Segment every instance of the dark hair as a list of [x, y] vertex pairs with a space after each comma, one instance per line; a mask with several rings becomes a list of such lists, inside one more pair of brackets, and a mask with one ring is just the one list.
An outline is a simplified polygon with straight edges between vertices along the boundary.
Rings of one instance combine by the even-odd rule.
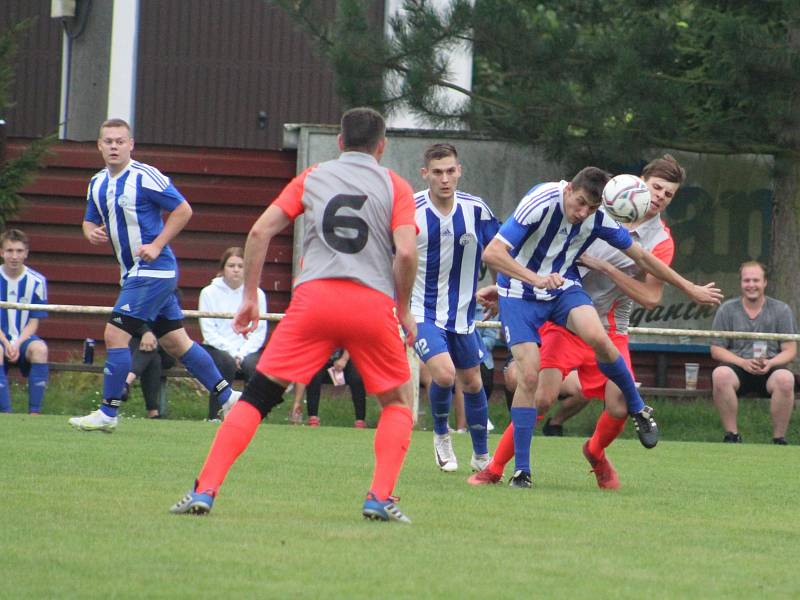
[[658, 177], [667, 181], [681, 185], [685, 180], [686, 174], [685, 170], [671, 154], [665, 154], [660, 158], [654, 159], [645, 166], [642, 172], [642, 178], [647, 179], [651, 177]]
[[366, 107], [358, 107], [350, 109], [344, 113], [341, 119], [341, 132], [344, 151], [360, 151], [368, 153], [373, 153], [385, 135], [385, 121], [381, 114], [373, 109]]
[[589, 199], [594, 206], [599, 206], [602, 196], [603, 189], [611, 177], [611, 175], [605, 171], [596, 167], [589, 166], [584, 168], [575, 175], [571, 182], [573, 190], [580, 189], [584, 190], [587, 194]]
[[0, 236], [0, 248], [6, 241], [17, 242], [22, 242], [26, 248], [29, 248], [29, 239], [27, 235], [21, 230], [12, 228], [4, 231]]
[[229, 247], [223, 253], [220, 260], [218, 269], [220, 274], [224, 273], [224, 269], [227, 262], [232, 256], [243, 258], [244, 256], [244, 251], [242, 247]]
[[133, 137], [133, 133], [131, 128], [129, 124], [124, 120], [120, 118], [114, 118], [106, 120], [102, 123], [99, 129], [98, 135], [98, 139], [102, 138], [102, 131], [104, 128], [119, 127], [125, 127], [128, 131], [129, 137]]
[[427, 148], [424, 154], [424, 163], [426, 167], [432, 160], [439, 160], [451, 156], [457, 159], [459, 157], [455, 147], [451, 144], [447, 143], [436, 143]]

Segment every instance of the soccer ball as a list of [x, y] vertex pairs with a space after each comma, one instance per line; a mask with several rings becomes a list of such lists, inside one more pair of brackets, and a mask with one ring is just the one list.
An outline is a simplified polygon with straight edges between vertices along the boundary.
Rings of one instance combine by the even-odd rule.
[[650, 205], [651, 197], [649, 189], [643, 180], [636, 176], [628, 174], [623, 174], [613, 177], [606, 185], [602, 194], [602, 204], [605, 211], [616, 221], [622, 223], [629, 223], [637, 221], [644, 217]]

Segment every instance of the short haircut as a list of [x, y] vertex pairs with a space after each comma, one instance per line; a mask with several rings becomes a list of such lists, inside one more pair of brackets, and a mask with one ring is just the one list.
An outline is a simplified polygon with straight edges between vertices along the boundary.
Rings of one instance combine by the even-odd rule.
[[102, 130], [105, 128], [118, 127], [122, 127], [128, 130], [129, 137], [133, 137], [133, 133], [131, 128], [129, 124], [124, 120], [120, 118], [114, 118], [106, 120], [102, 123], [99, 129], [98, 135], [98, 139], [102, 138]]
[[751, 261], [746, 261], [741, 264], [739, 268], [739, 272], [740, 278], [744, 269], [748, 267], [757, 267], [761, 269], [763, 275], [765, 280], [767, 279], [767, 271], [766, 267], [763, 263], [753, 260], [749, 260]]
[[26, 248], [29, 248], [29, 239], [27, 235], [22, 231], [18, 229], [12, 228], [4, 231], [0, 236], [0, 248], [8, 241], [13, 242], [22, 242]]
[[221, 257], [219, 264], [219, 272], [222, 273], [228, 260], [233, 256], [244, 258], [244, 251], [242, 247], [228, 247], [224, 252]]
[[609, 173], [598, 168], [590, 166], [583, 169], [574, 176], [571, 182], [573, 190], [578, 189], [584, 190], [589, 195], [588, 199], [593, 206], [597, 206], [601, 203], [602, 193], [605, 186], [612, 176]]
[[424, 153], [424, 162], [425, 166], [429, 165], [432, 160], [437, 160], [452, 156], [458, 160], [458, 154], [456, 149], [452, 144], [446, 143], [436, 143], [427, 148]]
[[374, 109], [366, 107], [359, 107], [350, 109], [344, 113], [341, 119], [341, 132], [344, 151], [359, 151], [370, 153], [375, 151], [379, 143], [385, 137], [385, 122], [383, 116]]
[[664, 154], [662, 157], [654, 159], [645, 166], [642, 172], [642, 178], [647, 179], [651, 177], [658, 177], [672, 183], [683, 184], [686, 177], [686, 171], [671, 154]]

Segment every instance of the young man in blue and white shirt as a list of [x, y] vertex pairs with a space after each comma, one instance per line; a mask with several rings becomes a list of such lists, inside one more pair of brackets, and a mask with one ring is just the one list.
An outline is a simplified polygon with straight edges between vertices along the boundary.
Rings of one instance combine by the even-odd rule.
[[[0, 342], [2, 346], [0, 376], [0, 412], [10, 413], [12, 409], [7, 376], [9, 365], [16, 364], [23, 375], [28, 378], [29, 398], [28, 412], [39, 415], [49, 377], [48, 362], [48, 349], [46, 343], [36, 335], [40, 319], [47, 316], [47, 312], [36, 310], [1, 309], [0, 314]], [[26, 234], [18, 229], [8, 229], [0, 235], [3, 263], [0, 267], [0, 301], [27, 304], [47, 304], [47, 283], [45, 277], [25, 264], [29, 253], [29, 240]]]
[[[230, 408], [239, 395], [220, 374], [212, 359], [202, 347], [190, 339], [182, 324], [183, 315], [177, 295], [178, 266], [175, 256], [168, 244], [185, 227], [192, 215], [191, 207], [166, 176], [155, 168], [131, 159], [134, 143], [130, 126], [122, 119], [112, 119], [103, 123], [99, 131], [98, 147], [106, 166], [90, 180], [83, 226], [84, 236], [95, 246], [110, 242], [121, 269], [121, 291], [104, 331], [107, 356], [104, 371], [103, 400], [99, 409], [86, 416], [70, 418], [69, 424], [84, 431], [113, 431], [117, 425], [117, 415], [126, 378], [131, 369], [131, 354], [128, 346], [132, 335], [141, 334], [146, 323], [167, 352], [181, 361], [188, 371], [210, 391], [217, 393], [223, 409]], [[169, 213], [165, 223], [161, 216], [162, 210]]]
[[472, 468], [480, 472], [489, 462], [487, 438], [488, 403], [482, 383], [479, 366], [483, 357], [474, 333], [475, 295], [483, 250], [499, 230], [499, 222], [481, 198], [456, 190], [462, 171], [455, 146], [439, 143], [426, 149], [421, 175], [430, 187], [415, 194], [415, 217], [419, 232], [417, 237], [418, 267], [412, 296], [411, 309], [419, 327], [415, 349], [429, 369], [432, 378], [429, 395], [434, 426], [434, 448], [436, 462], [440, 469], [448, 472], [457, 470], [457, 460], [452, 448], [448, 424], [454, 386], [457, 380], [463, 388], [466, 419], [473, 445]]
[[540, 184], [532, 189], [521, 201], [512, 217], [508, 219], [484, 252], [484, 262], [499, 272], [497, 289], [501, 319], [518, 371], [518, 384], [511, 410], [516, 468], [510, 483], [512, 487], [531, 488], [530, 447], [537, 416], [535, 397], [540, 361], [538, 345], [541, 341], [538, 329], [547, 321], [566, 327], [585, 341], [594, 350], [600, 370], [621, 389], [643, 446], [653, 448], [658, 440], [658, 430], [650, 408], [644, 405], [627, 365], [605, 330], [588, 294], [580, 287], [579, 258], [594, 240], [601, 239], [626, 254], [643, 270], [681, 289], [697, 303], [718, 304], [722, 293], [711, 283], [703, 287], [689, 282], [633, 241], [629, 233], [599, 208], [603, 189], [610, 176], [596, 167], [585, 167], [569, 182], [563, 181]]

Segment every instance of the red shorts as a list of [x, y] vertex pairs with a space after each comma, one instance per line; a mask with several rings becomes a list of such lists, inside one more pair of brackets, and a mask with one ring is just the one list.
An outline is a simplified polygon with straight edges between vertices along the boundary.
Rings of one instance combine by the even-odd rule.
[[[540, 353], [541, 360], [540, 368], [558, 368], [565, 377], [573, 370], [577, 370], [583, 394], [586, 398], [605, 400], [605, 387], [608, 379], [598, 368], [594, 352], [591, 347], [580, 338], [561, 326], [548, 322], [540, 330], [542, 342]], [[627, 335], [616, 333], [610, 333], [609, 337], [622, 356], [631, 372], [633, 373], [631, 362]]]
[[303, 283], [294, 290], [285, 317], [279, 322], [257, 364], [258, 371], [283, 380], [308, 384], [316, 373], [323, 367], [335, 349], [346, 348], [369, 393], [381, 393], [397, 387], [410, 379], [410, 371], [404, 343], [400, 336], [394, 301], [383, 293], [353, 281], [337, 279], [320, 279]]

